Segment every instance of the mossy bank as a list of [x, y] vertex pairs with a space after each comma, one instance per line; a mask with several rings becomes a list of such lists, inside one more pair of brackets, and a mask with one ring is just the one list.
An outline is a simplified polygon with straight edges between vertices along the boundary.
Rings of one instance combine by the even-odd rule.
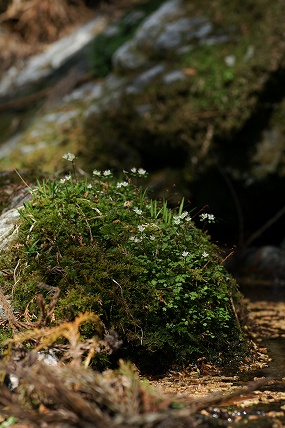
[[[113, 358], [124, 357], [132, 360], [143, 370], [162, 371], [174, 364], [188, 364], [202, 357], [219, 365], [232, 361], [236, 363], [249, 355], [249, 347], [243, 325], [246, 321], [241, 313], [240, 296], [234, 281], [223, 267], [216, 247], [211, 243], [207, 234], [195, 226], [195, 222], [214, 222], [214, 217], [209, 213], [188, 212], [181, 201], [176, 211], [171, 211], [166, 203], [150, 199], [146, 190], [142, 188], [146, 170], [134, 168], [116, 180], [110, 171], [94, 171], [93, 179], [77, 181], [76, 176], [69, 175], [60, 180], [44, 182], [32, 190], [33, 198], [21, 211], [18, 239], [1, 258], [1, 284], [7, 294], [11, 295], [14, 308], [30, 320], [38, 318], [39, 312], [35, 297], [39, 292], [38, 283], [44, 283], [61, 290], [52, 322], [56, 324], [85, 311], [92, 311], [99, 315], [106, 331], [116, 330], [123, 345]], [[84, 327], [83, 336], [92, 337], [92, 328]], [[48, 291], [42, 291], [47, 304], [51, 298]]]

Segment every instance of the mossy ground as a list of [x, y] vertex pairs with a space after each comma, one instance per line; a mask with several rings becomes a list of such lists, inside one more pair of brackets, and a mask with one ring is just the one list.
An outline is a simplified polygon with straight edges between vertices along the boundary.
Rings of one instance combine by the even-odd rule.
[[[61, 183], [53, 182], [41, 184], [34, 192], [34, 199], [21, 210], [21, 223], [17, 242], [1, 262], [3, 274], [1, 280], [5, 293], [12, 293], [14, 307], [22, 313], [27, 308], [31, 317], [39, 316], [35, 297], [39, 292], [37, 285], [40, 281], [59, 288], [61, 292], [55, 311], [55, 323], [65, 320], [82, 312], [91, 311], [99, 315], [107, 331], [115, 330], [124, 342], [121, 352], [122, 356], [133, 359], [142, 369], [155, 370], [159, 361], [159, 370], [167, 369], [173, 362], [186, 364], [200, 357], [206, 357], [220, 364], [224, 363], [224, 352], [227, 359], [240, 360], [248, 351], [242, 325], [245, 321], [241, 314], [241, 325], [237, 320], [237, 315], [241, 309], [239, 294], [234, 281], [222, 266], [217, 251], [204, 232], [196, 228], [189, 215], [180, 208], [179, 214], [172, 213], [166, 206], [149, 200], [140, 187], [133, 187], [131, 181], [114, 181], [108, 178], [109, 172], [104, 179], [93, 182], [90, 187], [86, 181]], [[92, 336], [92, 327], [83, 331], [86, 336]], [[9, 284], [13, 277], [15, 282], [9, 292]], [[44, 291], [44, 297], [49, 301], [49, 293]]]

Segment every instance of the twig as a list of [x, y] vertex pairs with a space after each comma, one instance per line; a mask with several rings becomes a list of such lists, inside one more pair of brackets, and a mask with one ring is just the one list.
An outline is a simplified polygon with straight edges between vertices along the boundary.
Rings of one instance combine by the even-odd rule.
[[231, 251], [221, 262], [221, 266], [222, 265], [227, 261], [228, 257], [229, 259], [232, 255], [233, 257], [234, 251]]
[[232, 308], [233, 311], [235, 316], [238, 328], [241, 334], [243, 333], [241, 327], [240, 323], [235, 307], [234, 302], [231, 294], [230, 296], [230, 300]]
[[24, 179], [21, 175], [17, 170], [16, 168], [15, 171], [17, 175], [18, 175], [21, 180], [26, 186], [28, 188], [31, 190], [31, 187], [29, 185]]
[[220, 405], [240, 396], [249, 394], [253, 391], [255, 391], [266, 385], [270, 382], [271, 378], [264, 378], [256, 381], [249, 382], [245, 388], [241, 388], [229, 394], [217, 393], [211, 394], [207, 396], [200, 399], [194, 400], [189, 402], [185, 401], [187, 405], [188, 403], [193, 413], [206, 408], [213, 405]]

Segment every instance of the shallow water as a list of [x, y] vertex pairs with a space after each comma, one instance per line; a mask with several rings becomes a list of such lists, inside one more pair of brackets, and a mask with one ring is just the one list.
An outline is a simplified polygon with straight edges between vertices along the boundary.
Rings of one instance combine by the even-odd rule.
[[262, 343], [264, 344], [268, 351], [268, 354], [272, 359], [269, 364], [269, 367], [262, 369], [263, 376], [268, 376], [278, 380], [285, 379], [285, 338], [277, 338], [275, 339], [264, 339]]
[[[255, 376], [260, 376], [271, 377], [278, 380], [285, 379], [285, 337], [281, 337], [271, 338], [269, 337], [262, 340], [261, 345], [267, 348], [268, 354], [271, 359], [268, 367], [258, 371]], [[285, 288], [276, 282], [271, 284], [271, 286], [262, 286], [258, 287], [254, 286], [248, 286], [245, 288], [241, 288], [241, 291], [247, 299], [248, 299], [252, 302], [268, 302], [268, 304], [273, 303], [280, 303], [285, 302]], [[285, 312], [284, 314], [284, 320], [285, 318]]]

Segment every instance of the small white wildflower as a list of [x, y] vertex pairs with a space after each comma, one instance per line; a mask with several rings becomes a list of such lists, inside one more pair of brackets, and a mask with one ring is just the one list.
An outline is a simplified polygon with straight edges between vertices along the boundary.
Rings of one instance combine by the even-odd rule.
[[68, 161], [73, 162], [74, 158], [75, 160], [75, 155], [69, 152], [67, 153], [62, 156], [63, 158], [64, 159]]
[[112, 175], [111, 171], [108, 169], [109, 170], [105, 170], [103, 173], [104, 176], [106, 177]]
[[208, 221], [210, 222], [214, 222], [215, 220], [215, 216], [212, 214], [208, 214]]
[[101, 171], [95, 169], [94, 171], [93, 169], [93, 175], [100, 176], [101, 176]]
[[183, 219], [188, 216], [188, 212], [183, 212], [180, 216], [181, 219]]
[[126, 182], [118, 182], [116, 186], [118, 188], [120, 188], [128, 186], [129, 183], [125, 181]]
[[186, 257], [190, 254], [189, 253], [188, 251], [183, 251], [181, 255], [183, 256], [181, 257]]
[[142, 225], [138, 225], [137, 227], [140, 232], [143, 232], [145, 229], [146, 228]]
[[92, 188], [92, 184], [90, 182], [87, 186], [87, 189], [91, 189]]
[[67, 181], [66, 180], [65, 178], [61, 178], [60, 181], [61, 184], [63, 184]]
[[203, 259], [204, 258], [207, 258], [209, 255], [205, 250], [202, 254]]
[[185, 219], [186, 222], [188, 222], [192, 220], [191, 216], [187, 216]]
[[153, 241], [156, 239], [155, 236], [151, 235], [150, 234], [149, 238], [152, 242]]
[[142, 169], [144, 168], [139, 168], [137, 171], [138, 175], [142, 176], [146, 175], [146, 170]]
[[65, 178], [66, 182], [67, 181], [71, 180], [71, 175], [66, 175]]
[[137, 172], [137, 168], [133, 167], [132, 169], [131, 167], [131, 172], [135, 174]]
[[142, 210], [138, 209], [139, 208], [134, 208], [134, 210], [133, 210], [136, 214], [141, 215], [142, 214]]
[[210, 221], [210, 223], [215, 221], [215, 216], [213, 214], [203, 213], [200, 215], [200, 219], [201, 221], [208, 220], [209, 223]]
[[180, 218], [175, 218], [173, 221], [173, 222], [175, 225], [179, 225], [181, 222]]
[[142, 241], [142, 238], [134, 237], [136, 236], [132, 236], [128, 239], [133, 242], [138, 243]]

